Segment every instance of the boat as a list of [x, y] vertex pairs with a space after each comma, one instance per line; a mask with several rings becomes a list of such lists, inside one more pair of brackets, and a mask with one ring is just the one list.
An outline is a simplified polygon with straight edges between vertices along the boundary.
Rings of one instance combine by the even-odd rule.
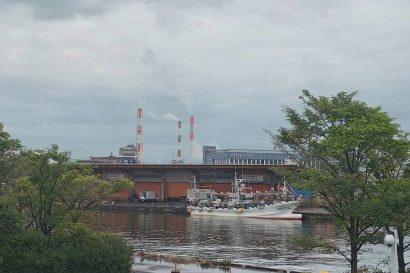
[[188, 191], [187, 195], [189, 203], [186, 210], [193, 216], [238, 217], [270, 219], [298, 220], [302, 218], [302, 215], [293, 213], [297, 207], [300, 199], [295, 192], [285, 180], [281, 191], [257, 192], [249, 192], [250, 187], [247, 187], [245, 179], [237, 178], [236, 172], [232, 187], [232, 191], [227, 193], [219, 193], [209, 189], [202, 190], [197, 188], [195, 176], [191, 182], [191, 187]]

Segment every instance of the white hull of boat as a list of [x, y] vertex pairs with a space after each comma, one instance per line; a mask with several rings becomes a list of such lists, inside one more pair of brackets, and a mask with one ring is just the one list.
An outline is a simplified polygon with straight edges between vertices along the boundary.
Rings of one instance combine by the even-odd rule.
[[302, 214], [293, 214], [293, 212], [296, 208], [298, 206], [298, 202], [294, 201], [284, 202], [272, 204], [271, 205], [265, 204], [266, 206], [243, 209], [245, 208], [215, 208], [191, 206], [186, 207], [189, 213], [193, 216], [212, 216], [235, 217], [260, 218], [267, 219], [297, 220], [302, 218]]

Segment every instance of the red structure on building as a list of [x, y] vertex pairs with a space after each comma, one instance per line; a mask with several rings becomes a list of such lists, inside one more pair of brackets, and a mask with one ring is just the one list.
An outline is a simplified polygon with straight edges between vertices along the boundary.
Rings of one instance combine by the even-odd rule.
[[189, 136], [190, 140], [189, 157], [189, 163], [193, 163], [194, 145], [194, 116], [190, 116], [190, 134]]
[[137, 119], [136, 138], [136, 143], [135, 150], [136, 148], [135, 159], [135, 163], [138, 165], [142, 163], [143, 143], [143, 131], [142, 122], [143, 112], [142, 108], [139, 108], [137, 111]]

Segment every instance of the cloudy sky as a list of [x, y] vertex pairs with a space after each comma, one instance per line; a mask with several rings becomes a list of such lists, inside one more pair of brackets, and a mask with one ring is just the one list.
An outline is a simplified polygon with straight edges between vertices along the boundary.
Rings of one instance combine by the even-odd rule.
[[242, 148], [271, 149], [271, 144], [263, 129], [275, 131], [286, 124], [281, 105], [300, 107], [298, 99], [302, 89], [307, 89], [316, 95], [332, 95], [339, 91], [359, 91], [358, 98], [372, 105], [381, 105], [406, 131], [410, 131], [410, 118], [407, 110], [410, 98], [410, 1], [307, 1], [165, 0], [116, 0], [0, 0], [0, 120], [11, 134], [29, 148], [43, 148], [55, 143], [78, 159], [118, 152], [118, 147], [135, 142], [136, 108], [144, 108], [144, 162], [149, 163], [168, 163], [176, 152], [177, 118], [183, 121], [183, 153], [185, 160], [188, 155], [188, 122], [190, 114], [196, 117], [196, 159], [200, 161], [201, 145], [216, 145], [221, 148]]

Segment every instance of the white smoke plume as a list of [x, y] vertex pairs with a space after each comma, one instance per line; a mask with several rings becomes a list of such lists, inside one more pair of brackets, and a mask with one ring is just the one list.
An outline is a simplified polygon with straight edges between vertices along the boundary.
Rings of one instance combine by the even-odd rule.
[[193, 145], [193, 149], [192, 162], [190, 163], [197, 164], [201, 164], [203, 160], [202, 145], [194, 140]]
[[188, 91], [182, 88], [178, 88], [175, 92], [174, 90], [174, 95], [175, 95], [179, 102], [186, 106], [189, 112], [192, 112], [193, 110], [193, 100], [191, 92]]
[[177, 116], [171, 113], [167, 113], [162, 115], [160, 115], [153, 113], [149, 113], [148, 115], [152, 120], [161, 122], [178, 121], [180, 120]]
[[173, 114], [171, 113], [167, 113], [163, 115], [162, 118], [166, 121], [179, 121], [180, 119]]

